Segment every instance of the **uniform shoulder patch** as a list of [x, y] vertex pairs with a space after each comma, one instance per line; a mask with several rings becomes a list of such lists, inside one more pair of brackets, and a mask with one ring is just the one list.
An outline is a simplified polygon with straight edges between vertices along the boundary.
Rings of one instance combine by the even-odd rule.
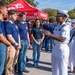
[[66, 24], [63, 24], [63, 26], [66, 26]]

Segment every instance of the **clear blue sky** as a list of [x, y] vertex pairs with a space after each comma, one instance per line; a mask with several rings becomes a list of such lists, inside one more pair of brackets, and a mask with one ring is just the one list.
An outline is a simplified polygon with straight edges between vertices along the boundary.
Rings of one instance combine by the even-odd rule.
[[49, 8], [61, 10], [70, 10], [74, 8], [75, 6], [75, 0], [34, 0], [36, 1], [40, 4], [36, 7], [40, 9]]

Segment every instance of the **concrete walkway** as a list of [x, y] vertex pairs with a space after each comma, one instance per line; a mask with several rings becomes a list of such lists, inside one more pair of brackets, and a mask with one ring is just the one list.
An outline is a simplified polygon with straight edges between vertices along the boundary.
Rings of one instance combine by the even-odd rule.
[[[28, 54], [27, 55], [30, 61], [27, 63], [27, 70], [31, 71], [28, 73], [23, 74], [26, 75], [52, 75], [52, 71], [51, 60], [51, 53], [49, 52], [45, 52], [43, 49], [41, 52], [41, 56], [39, 66], [38, 68], [34, 68], [33, 66], [32, 55], [32, 50], [28, 50]], [[75, 75], [75, 74], [68, 74], [71, 75]]]
[[28, 53], [28, 57], [30, 61], [28, 62], [27, 67], [27, 69], [31, 72], [24, 74], [27, 75], [52, 75], [51, 72], [52, 68], [51, 70], [51, 56], [50, 52], [46, 52], [42, 50], [41, 52], [41, 56], [39, 66], [38, 68], [34, 68], [33, 66], [32, 55], [32, 50], [29, 50]]

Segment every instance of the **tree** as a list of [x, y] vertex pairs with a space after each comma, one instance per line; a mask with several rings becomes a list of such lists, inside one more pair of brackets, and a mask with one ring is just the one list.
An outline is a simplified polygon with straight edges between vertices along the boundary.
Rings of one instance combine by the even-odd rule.
[[16, 0], [0, 0], [1, 1], [3, 1], [7, 3], [8, 4]]
[[68, 13], [71, 19], [75, 19], [75, 7], [74, 9], [69, 11]]
[[40, 3], [37, 2], [34, 2], [34, 0], [27, 0], [27, 2], [35, 7], [38, 7], [36, 6]]
[[43, 11], [47, 13], [48, 13], [50, 19], [51, 18], [53, 18], [56, 22], [56, 17], [55, 17], [57, 14], [57, 10], [49, 8], [43, 9]]
[[[35, 7], [37, 7], [38, 3], [39, 2], [34, 2], [34, 0], [26, 0], [28, 3]], [[0, 1], [4, 1], [4, 2], [8, 3], [8, 4], [13, 2], [17, 0], [0, 0]]]

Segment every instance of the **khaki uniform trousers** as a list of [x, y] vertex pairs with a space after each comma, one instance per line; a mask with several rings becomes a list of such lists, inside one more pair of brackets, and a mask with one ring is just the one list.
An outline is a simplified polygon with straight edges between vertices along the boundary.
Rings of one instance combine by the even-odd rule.
[[17, 63], [19, 52], [19, 50], [16, 50], [14, 46], [11, 46], [11, 49], [9, 53], [7, 49], [7, 53], [6, 59], [5, 70], [5, 75], [14, 75], [14, 67]]

